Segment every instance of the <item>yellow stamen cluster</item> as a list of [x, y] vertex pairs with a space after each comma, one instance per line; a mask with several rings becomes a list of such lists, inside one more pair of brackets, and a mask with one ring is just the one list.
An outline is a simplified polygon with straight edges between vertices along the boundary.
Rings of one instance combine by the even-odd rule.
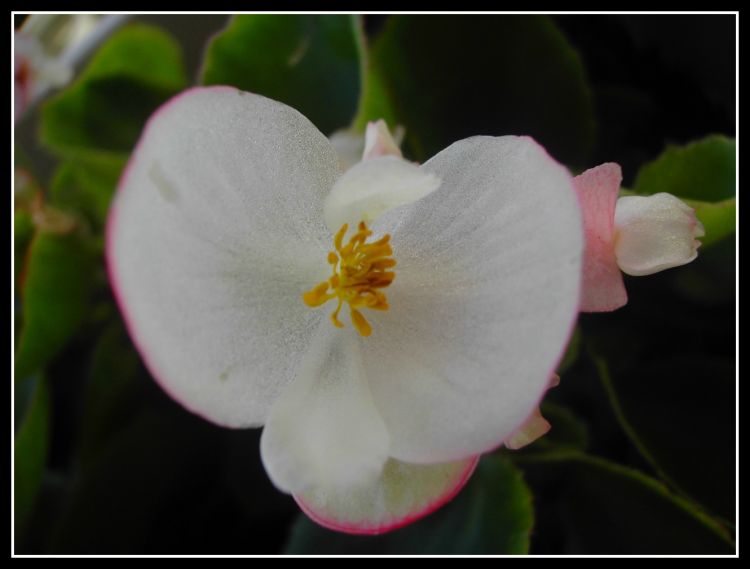
[[338, 306], [331, 316], [332, 323], [339, 328], [344, 326], [338, 316], [344, 302], [349, 304], [352, 323], [362, 336], [369, 336], [372, 332], [372, 328], [359, 309], [364, 308], [379, 310], [387, 310], [389, 306], [386, 297], [381, 290], [389, 286], [395, 278], [395, 273], [389, 270], [397, 264], [393, 257], [389, 234], [369, 244], [365, 242], [372, 234], [364, 222], [360, 222], [356, 233], [352, 236], [347, 244], [343, 246], [343, 240], [349, 226], [345, 223], [336, 234], [334, 240], [335, 251], [329, 252], [327, 259], [332, 266], [332, 276], [309, 291], [303, 294], [303, 300], [309, 307], [318, 307], [332, 299], [338, 299]]

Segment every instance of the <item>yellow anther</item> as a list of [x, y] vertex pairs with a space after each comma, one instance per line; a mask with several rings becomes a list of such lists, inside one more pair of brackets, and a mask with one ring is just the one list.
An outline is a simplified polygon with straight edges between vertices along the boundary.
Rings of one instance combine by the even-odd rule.
[[353, 324], [360, 334], [364, 337], [370, 336], [372, 332], [372, 327], [361, 313], [361, 312], [353, 308], [350, 310], [351, 318]]
[[301, 296], [305, 304], [311, 307], [318, 307], [330, 300], [337, 299], [339, 304], [331, 316], [332, 325], [340, 328], [344, 326], [338, 317], [344, 302], [349, 304], [352, 323], [361, 336], [368, 337], [372, 332], [372, 327], [359, 309], [387, 310], [389, 306], [385, 294], [379, 290], [390, 286], [395, 277], [395, 273], [387, 270], [395, 267], [396, 261], [391, 256], [390, 234], [368, 244], [367, 240], [373, 233], [364, 222], [359, 222], [357, 231], [345, 246], [343, 242], [349, 224], [344, 224], [334, 237], [335, 250], [328, 253], [327, 260], [332, 266], [332, 276]]

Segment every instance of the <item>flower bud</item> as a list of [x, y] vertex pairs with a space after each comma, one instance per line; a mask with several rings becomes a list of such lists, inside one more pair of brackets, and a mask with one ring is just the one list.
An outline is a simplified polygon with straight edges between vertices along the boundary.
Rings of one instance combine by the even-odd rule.
[[615, 252], [619, 268], [628, 275], [642, 276], [689, 263], [697, 257], [697, 249], [701, 243], [695, 239], [705, 234], [703, 226], [697, 218], [693, 209], [676, 197], [667, 193], [660, 193], [650, 196], [628, 196], [620, 198], [617, 202], [615, 213]]

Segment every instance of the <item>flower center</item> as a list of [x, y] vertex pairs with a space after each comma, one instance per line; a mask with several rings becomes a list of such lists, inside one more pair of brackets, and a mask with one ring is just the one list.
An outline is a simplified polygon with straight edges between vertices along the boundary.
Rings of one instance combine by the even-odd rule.
[[307, 306], [318, 307], [332, 299], [338, 299], [338, 306], [331, 316], [332, 323], [339, 328], [344, 326], [338, 316], [344, 302], [349, 304], [352, 323], [361, 336], [369, 336], [372, 332], [372, 328], [359, 309], [364, 308], [386, 311], [389, 307], [385, 294], [380, 290], [389, 286], [395, 277], [395, 273], [389, 270], [397, 264], [393, 257], [389, 234], [371, 243], [367, 243], [367, 239], [372, 235], [365, 222], [360, 222], [356, 233], [352, 236], [347, 244], [343, 246], [343, 240], [349, 226], [345, 223], [334, 236], [335, 251], [329, 252], [327, 259], [332, 266], [332, 276], [301, 296]]

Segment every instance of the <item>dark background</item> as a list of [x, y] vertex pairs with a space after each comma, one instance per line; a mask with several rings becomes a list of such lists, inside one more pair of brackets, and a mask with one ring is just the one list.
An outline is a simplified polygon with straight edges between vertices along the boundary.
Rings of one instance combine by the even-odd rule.
[[[87, 497], [54, 538], [60, 553], [280, 553], [299, 511], [291, 498], [275, 491], [259, 462], [259, 431], [226, 431], [185, 412], [160, 391], [142, 368], [144, 380], [132, 397], [135, 405], [147, 401], [156, 412], [134, 427], [154, 436], [137, 465], [125, 458], [108, 462], [108, 470], [83, 479], [74, 477], [74, 491]], [[553, 19], [581, 55], [593, 93], [599, 128], [590, 166], [611, 160], [622, 164], [625, 186], [631, 183], [640, 165], [659, 156], [667, 144], [683, 144], [714, 133], [736, 136], [735, 62], [735, 16], [554, 15]], [[672, 371], [690, 363], [689, 356], [735, 360], [735, 330], [734, 247], [731, 242], [696, 262], [695, 271], [709, 271], [719, 262], [724, 268], [717, 276], [719, 292], [707, 299], [683, 295], [675, 286], [675, 274], [668, 272], [644, 279], [625, 278], [631, 302], [612, 315], [583, 315], [580, 323], [584, 338], [596, 338], [606, 352], [608, 341], [635, 342], [632, 361], [615, 368], [647, 378], [647, 370], [670, 356], [676, 360]], [[90, 345], [71, 345], [54, 363], [50, 371], [53, 399], [52, 449], [40, 504], [27, 539], [16, 552], [49, 552], [48, 525], [67, 506], [60, 490], [77, 465], [71, 463], [72, 447], [78, 433]], [[656, 475], [618, 426], [590, 358], [581, 357], [563, 377], [563, 385], [551, 392], [550, 399], [571, 409], [588, 426], [591, 453]], [[561, 484], [529, 471], [526, 478], [535, 492], [537, 518], [531, 553], [565, 553], [574, 550], [555, 504], [563, 490]], [[157, 471], [161, 460], [183, 461], [185, 466], [179, 479], [160, 477]], [[387, 16], [365, 16], [366, 32], [373, 37], [382, 28]], [[147, 491], [158, 506], [143, 512], [130, 497]], [[111, 452], [116, 456], [129, 443], [126, 437], [113, 441]], [[733, 456], [733, 438], [709, 445], [721, 444]], [[107, 484], [113, 479], [119, 482], [116, 490]], [[122, 331], [118, 341], [129, 343]]]

